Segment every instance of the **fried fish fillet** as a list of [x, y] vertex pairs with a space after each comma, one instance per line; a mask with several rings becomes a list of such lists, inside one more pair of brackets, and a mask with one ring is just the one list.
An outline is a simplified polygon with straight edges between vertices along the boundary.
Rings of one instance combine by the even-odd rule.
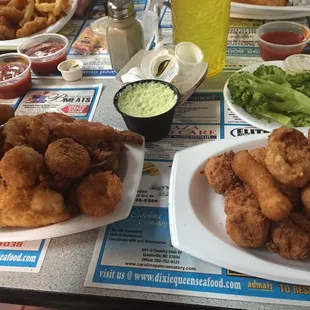
[[21, 21], [23, 17], [23, 13], [17, 9], [13, 7], [1, 6], [0, 7], [0, 16], [1, 16], [5, 17], [8, 21], [14, 23], [12, 24], [17, 24]]
[[18, 29], [16, 33], [16, 37], [19, 38], [26, 37], [38, 32], [48, 27], [47, 18], [43, 17], [37, 17], [32, 21], [30, 21], [24, 24], [22, 28]]
[[47, 188], [40, 186], [33, 188], [32, 187], [20, 189], [16, 191], [6, 188], [2, 182], [0, 190], [0, 227], [39, 227], [61, 222], [71, 218], [72, 216], [64, 202], [62, 195]]

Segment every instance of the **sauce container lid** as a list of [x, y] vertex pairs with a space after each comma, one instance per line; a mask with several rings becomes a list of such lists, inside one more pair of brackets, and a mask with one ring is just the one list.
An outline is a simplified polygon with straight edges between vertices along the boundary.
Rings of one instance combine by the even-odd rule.
[[284, 70], [291, 74], [295, 74], [300, 73], [304, 71], [309, 71], [310, 69], [310, 55], [303, 54], [300, 54], [296, 55], [292, 55], [286, 58], [284, 62]]
[[110, 0], [107, 5], [109, 18], [113, 20], [122, 20], [130, 17], [135, 16], [134, 4], [132, 0]]

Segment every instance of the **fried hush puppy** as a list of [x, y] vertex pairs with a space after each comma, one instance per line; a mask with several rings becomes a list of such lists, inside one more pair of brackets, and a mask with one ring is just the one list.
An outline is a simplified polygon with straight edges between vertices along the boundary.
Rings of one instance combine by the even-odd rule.
[[86, 149], [81, 145], [74, 141], [70, 138], [63, 138], [55, 141], [48, 145], [44, 158], [49, 171], [54, 175], [58, 175], [64, 178], [73, 179], [81, 177], [90, 167], [91, 160], [89, 155]]
[[70, 219], [72, 216], [65, 205], [62, 195], [49, 189], [40, 186], [34, 189], [32, 187], [24, 188], [17, 190], [13, 190], [9, 188], [2, 188], [0, 192], [0, 227], [39, 227], [61, 222]]
[[80, 184], [77, 189], [77, 199], [78, 205], [82, 212], [90, 216], [100, 217], [105, 216], [113, 212], [120, 201], [122, 196], [122, 185], [121, 181], [116, 174], [111, 171], [104, 172], [100, 172], [88, 175]]
[[278, 253], [282, 257], [289, 259], [300, 260], [307, 258], [310, 252], [310, 234], [298, 226], [294, 222], [291, 218], [288, 218], [283, 221], [277, 222], [273, 222], [271, 226], [270, 232], [270, 236], [271, 240], [267, 245], [267, 249], [271, 252]]
[[262, 213], [257, 200], [249, 188], [242, 185], [231, 187], [225, 194], [225, 212], [227, 216], [226, 221], [226, 232], [237, 245], [242, 247], [257, 248], [262, 246], [267, 241], [270, 222]]
[[25, 146], [16, 146], [5, 153], [0, 163], [0, 172], [3, 179], [9, 187], [16, 187], [21, 188], [30, 186], [35, 184], [39, 179], [40, 175], [43, 171], [43, 156], [36, 152], [33, 148]]
[[9, 143], [14, 146], [28, 145], [38, 151], [44, 150], [48, 144], [49, 132], [48, 126], [38, 117], [26, 116], [16, 116], [16, 117], [9, 119], [7, 123], [4, 126], [3, 134], [4, 134], [7, 143]]
[[14, 109], [9, 105], [4, 104], [0, 104], [0, 125], [1, 125], [5, 124], [8, 120], [14, 117]]
[[241, 151], [236, 153], [232, 161], [232, 168], [235, 174], [246, 184], [247, 184], [254, 194], [258, 201], [263, 214], [268, 218], [275, 221], [280, 221], [286, 218], [291, 211], [293, 207], [289, 199], [280, 192], [276, 185], [273, 177], [270, 173], [264, 166], [260, 164], [250, 155], [248, 151]]
[[302, 187], [306, 185], [310, 178], [310, 155], [307, 138], [299, 131], [293, 128], [281, 127], [271, 133], [268, 138], [268, 144], [265, 161], [267, 168], [278, 181], [283, 184], [295, 187]]
[[231, 151], [226, 153], [210, 158], [207, 163], [205, 167], [204, 173], [207, 178], [210, 185], [216, 193], [223, 195], [229, 187], [235, 184], [238, 180], [232, 169], [231, 165], [235, 152]]

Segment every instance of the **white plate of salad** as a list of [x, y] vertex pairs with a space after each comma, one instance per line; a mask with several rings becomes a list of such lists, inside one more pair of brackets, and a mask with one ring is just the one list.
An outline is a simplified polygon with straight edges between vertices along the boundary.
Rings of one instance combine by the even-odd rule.
[[224, 87], [224, 99], [230, 109], [239, 117], [247, 123], [251, 125], [270, 132], [275, 129], [282, 126], [295, 127], [302, 131], [307, 131], [310, 126], [310, 71], [292, 75], [286, 73], [283, 69], [284, 61], [270, 61], [251, 65], [242, 69], [235, 73], [229, 78]]

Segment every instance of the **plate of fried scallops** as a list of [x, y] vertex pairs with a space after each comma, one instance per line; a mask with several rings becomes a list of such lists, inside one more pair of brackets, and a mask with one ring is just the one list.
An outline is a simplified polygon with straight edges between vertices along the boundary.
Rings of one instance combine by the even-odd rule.
[[308, 147], [308, 138], [301, 132], [293, 128], [281, 127], [276, 129], [270, 134], [263, 134], [255, 136], [247, 136], [202, 144], [176, 153], [173, 163], [170, 181], [169, 204], [169, 220], [172, 245], [178, 249], [205, 261], [242, 273], [266, 279], [310, 286], [310, 153]]
[[1, 127], [0, 142], [0, 240], [7, 241], [24, 241], [56, 237], [81, 232], [110, 224], [128, 217], [135, 199], [143, 168], [144, 150], [144, 140], [141, 136], [130, 131], [119, 131], [111, 127], [98, 122], [91, 122], [81, 119], [75, 119], [60, 113], [45, 113], [34, 116], [18, 116], [12, 117]]
[[0, 50], [15, 50], [23, 42], [24, 38], [41, 33], [55, 33], [62, 29], [70, 20], [76, 11], [78, 0], [51, 0], [47, 1], [33, 0], [0, 0]]

